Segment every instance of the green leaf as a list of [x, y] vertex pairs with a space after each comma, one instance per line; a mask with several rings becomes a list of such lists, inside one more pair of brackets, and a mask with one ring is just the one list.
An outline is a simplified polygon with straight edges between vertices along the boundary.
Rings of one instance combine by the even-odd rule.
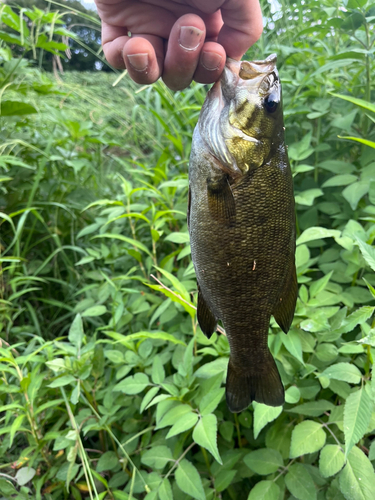
[[290, 466], [288, 472], [285, 477], [285, 482], [288, 489], [293, 496], [299, 500], [316, 500], [317, 494], [314, 483], [310, 475], [302, 464], [298, 463], [294, 463], [294, 464]]
[[289, 409], [286, 411], [290, 412], [308, 416], [317, 417], [322, 415], [326, 412], [331, 411], [335, 407], [330, 401], [326, 400], [319, 400], [317, 401], [307, 402]]
[[53, 388], [66, 386], [67, 385], [73, 382], [76, 382], [76, 378], [74, 376], [70, 375], [66, 375], [56, 379], [50, 384], [47, 386]]
[[196, 413], [190, 412], [192, 413], [187, 413], [185, 414], [176, 421], [171, 428], [166, 436], [166, 439], [170, 439], [169, 438], [179, 434], [186, 431], [190, 429], [197, 423], [198, 419], [198, 414]]
[[285, 392], [285, 401], [290, 404], [294, 404], [298, 402], [300, 399], [300, 393], [299, 389], [295, 386], [290, 386]]
[[24, 115], [32, 114], [37, 113], [36, 108], [30, 104], [19, 101], [14, 101], [9, 100], [5, 101], [1, 101], [0, 116]]
[[221, 492], [228, 488], [232, 482], [233, 479], [237, 472], [237, 470], [231, 470], [221, 469], [216, 478], [214, 483], [215, 489], [217, 492]]
[[319, 469], [322, 476], [326, 478], [331, 476], [335, 474], [341, 470], [345, 463], [345, 457], [343, 451], [340, 446], [331, 444], [327, 444], [321, 451], [320, 455], [319, 464]]
[[169, 241], [173, 243], [180, 244], [188, 243], [190, 240], [188, 232], [171, 232], [165, 239], [165, 241]]
[[92, 237], [91, 239], [100, 238], [106, 238], [123, 241], [137, 248], [152, 257], [152, 255], [149, 249], [142, 243], [138, 241], [128, 237], [118, 234], [104, 233]]
[[362, 376], [361, 373], [357, 367], [349, 363], [344, 362], [340, 362], [333, 365], [325, 369], [320, 375], [330, 379], [334, 379], [339, 380], [350, 383], [357, 384], [360, 382]]
[[149, 379], [147, 375], [143, 373], [137, 373], [133, 376], [129, 376], [114, 386], [113, 391], [120, 391], [126, 394], [131, 395], [139, 394], [141, 392], [149, 385]]
[[286, 334], [282, 334], [282, 341], [284, 345], [291, 355], [303, 364], [304, 364], [303, 358], [301, 341], [297, 330], [291, 330]]
[[167, 463], [173, 460], [172, 453], [168, 447], [164, 445], [154, 446], [143, 454], [141, 458], [141, 462], [150, 467], [158, 469], [163, 469]]
[[358, 238], [356, 240], [360, 250], [366, 262], [371, 268], [371, 269], [375, 271], [375, 247], [371, 245], [369, 245]]
[[316, 198], [321, 196], [324, 194], [322, 190], [317, 188], [313, 188], [299, 193], [295, 196], [295, 200], [297, 204], [308, 206], [312, 206]]
[[348, 185], [358, 180], [357, 176], [350, 174], [340, 174], [332, 177], [323, 183], [322, 187], [325, 188], [329, 187], [344, 186]]
[[329, 92], [331, 95], [350, 102], [358, 106], [373, 112], [375, 113], [375, 104], [369, 102], [362, 99], [355, 98], [351, 96], [347, 96]]
[[260, 475], [267, 475], [276, 472], [279, 468], [284, 466], [284, 462], [282, 457], [280, 453], [276, 450], [268, 448], [263, 448], [250, 452], [249, 454], [245, 455], [243, 459], [245, 464], [252, 470], [256, 473]]
[[221, 357], [211, 362], [207, 363], [202, 366], [195, 372], [195, 376], [206, 379], [210, 378], [217, 374], [225, 372], [227, 369], [229, 358], [227, 357]]
[[84, 334], [82, 319], [80, 314], [77, 314], [70, 328], [68, 337], [70, 342], [73, 344], [80, 350], [81, 346]]
[[373, 407], [373, 403], [365, 387], [362, 387], [357, 391], [350, 394], [346, 400], [344, 410], [344, 419], [345, 449], [345, 459], [348, 455], [348, 454], [352, 448], [365, 434], [370, 422]]
[[247, 500], [279, 500], [280, 496], [280, 488], [276, 482], [263, 480], [259, 482], [254, 486], [250, 492]]
[[178, 406], [175, 406], [165, 413], [157, 424], [156, 429], [160, 429], [176, 423], [178, 419], [179, 419], [183, 416], [192, 412], [191, 406], [187, 404], [178, 404]]
[[[360, 200], [364, 195], [368, 193], [369, 189], [369, 185], [368, 181], [358, 181], [348, 186], [344, 189], [342, 193], [343, 197], [347, 200], [353, 210], [355, 210]], [[374, 145], [375, 148], [375, 142]]]
[[198, 423], [195, 427], [193, 433], [193, 439], [198, 445], [203, 447], [207, 449], [221, 465], [222, 461], [217, 447], [217, 419], [216, 415], [212, 414], [208, 414], [201, 417]]
[[159, 499], [160, 500], [173, 500], [173, 494], [171, 486], [169, 481], [166, 477], [161, 484], [158, 491]]
[[19, 486], [23, 486], [27, 484], [28, 482], [32, 480], [36, 473], [36, 470], [31, 467], [21, 467], [17, 472], [15, 478]]
[[313, 453], [319, 450], [324, 446], [326, 439], [326, 434], [323, 429], [321, 424], [310, 420], [306, 420], [296, 425], [292, 433], [290, 454], [290, 458], [296, 458], [302, 455]]
[[206, 500], [206, 498], [201, 479], [199, 474], [196, 468], [187, 459], [183, 459], [179, 464], [175, 474], [176, 481], [179, 488], [185, 493], [194, 498], [198, 500]]
[[375, 473], [371, 463], [364, 453], [356, 446], [352, 448], [347, 458], [347, 463], [340, 475], [339, 479], [340, 489], [347, 500], [373, 500], [374, 498]]
[[272, 407], [259, 403], [253, 402], [254, 412], [254, 437], [256, 440], [260, 432], [268, 423], [274, 420], [279, 416], [282, 411], [283, 407], [282, 406], [276, 407]]
[[106, 307], [103, 305], [97, 305], [88, 308], [82, 313], [82, 317], [95, 317], [100, 316], [106, 313], [107, 311]]
[[204, 395], [200, 402], [199, 407], [200, 412], [203, 416], [213, 412], [221, 401], [223, 397], [225, 392], [224, 388], [219, 387], [208, 393]]
[[319, 293], [325, 289], [333, 273], [333, 270], [326, 275], [322, 278], [318, 280], [311, 283], [309, 291], [310, 297], [316, 297]]
[[159, 392], [160, 388], [158, 387], [152, 387], [146, 394], [143, 399], [140, 408], [140, 413], [144, 413], [143, 412], [146, 407], [156, 395]]
[[152, 368], [152, 372], [151, 376], [152, 380], [155, 384], [160, 384], [164, 381], [165, 377], [165, 371], [163, 365], [159, 356], [158, 355], [154, 357]]
[[330, 230], [323, 227], [310, 227], [303, 232], [297, 240], [296, 245], [300, 245], [307, 242], [319, 239], [331, 237], [335, 238], [340, 236], [341, 232], [337, 230]]
[[114, 451], [108, 451], [101, 455], [97, 464], [96, 470], [98, 473], [100, 472], [112, 470], [119, 464], [119, 461]]
[[344, 139], [355, 141], [375, 149], [375, 142], [366, 139], [350, 136], [338, 136], [339, 138]]

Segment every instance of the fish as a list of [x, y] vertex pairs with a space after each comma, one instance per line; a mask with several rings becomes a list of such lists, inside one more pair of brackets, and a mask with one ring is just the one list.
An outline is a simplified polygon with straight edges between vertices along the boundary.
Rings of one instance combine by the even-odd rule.
[[226, 382], [226, 399], [229, 410], [234, 413], [246, 410], [252, 401], [278, 407], [284, 403], [284, 389], [276, 363], [268, 347], [268, 333], [271, 314], [283, 331], [287, 334], [293, 320], [298, 290], [295, 262], [296, 232], [293, 180], [285, 144], [281, 86], [276, 64], [278, 58], [273, 54], [263, 60], [249, 62], [228, 59], [221, 77], [208, 92], [194, 131], [189, 166], [189, 188], [187, 216], [192, 258], [196, 274], [198, 291], [197, 308], [197, 319], [203, 333], [210, 338], [221, 319], [229, 342], [230, 352]]

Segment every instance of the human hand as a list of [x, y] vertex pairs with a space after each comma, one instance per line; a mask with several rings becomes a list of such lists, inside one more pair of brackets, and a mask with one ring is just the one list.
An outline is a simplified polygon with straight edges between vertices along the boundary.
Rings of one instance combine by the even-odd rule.
[[139, 84], [151, 84], [161, 77], [167, 86], [173, 90], [181, 90], [187, 87], [192, 80], [202, 83], [213, 83], [218, 79], [224, 67], [227, 56], [239, 60], [244, 54], [259, 38], [262, 32], [262, 16], [258, 0], [95, 0], [102, 23], [102, 44], [104, 53], [109, 63], [116, 68], [127, 68], [130, 77]]

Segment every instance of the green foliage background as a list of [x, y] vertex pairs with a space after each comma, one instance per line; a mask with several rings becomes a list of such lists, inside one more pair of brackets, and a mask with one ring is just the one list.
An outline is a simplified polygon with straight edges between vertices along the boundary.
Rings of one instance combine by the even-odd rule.
[[22, 9], [1, 5], [0, 54], [0, 242], [1, 248], [0, 317], [0, 494], [7, 499], [127, 499], [371, 500], [375, 499], [374, 388], [371, 382], [375, 343], [374, 314], [375, 302], [375, 173], [374, 36], [375, 4], [364, 0], [299, 2], [263, 5], [266, 25], [262, 39], [248, 54], [249, 60], [277, 52], [283, 87], [287, 140], [295, 184], [298, 223], [297, 262], [300, 291], [294, 322], [287, 336], [271, 321], [269, 343], [286, 388], [286, 405], [277, 409], [258, 404], [235, 416], [225, 407], [223, 382], [230, 349], [225, 336], [217, 333], [208, 341], [198, 328], [195, 316], [196, 289], [186, 224], [187, 172], [192, 133], [207, 89], [194, 83], [187, 91], [172, 94], [161, 82], [141, 89], [117, 73], [66, 73], [57, 79], [41, 70], [45, 53], [63, 54], [62, 36], [68, 35], [61, 7], [52, 4], [50, 10]]

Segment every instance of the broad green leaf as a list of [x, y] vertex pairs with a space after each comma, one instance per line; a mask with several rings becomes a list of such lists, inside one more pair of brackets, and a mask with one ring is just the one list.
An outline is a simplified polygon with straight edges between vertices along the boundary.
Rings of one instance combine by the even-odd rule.
[[358, 177], [354, 175], [350, 174], [340, 174], [332, 177], [328, 180], [324, 182], [322, 186], [323, 188], [341, 186], [345, 186], [357, 181]]
[[100, 316], [106, 313], [108, 311], [107, 310], [106, 306], [102, 305], [95, 305], [97, 306], [93, 306], [87, 309], [82, 313], [82, 317], [93, 317]]
[[[364, 195], [368, 193], [369, 189], [369, 183], [366, 181], [358, 181], [348, 186], [344, 189], [342, 193], [343, 197], [347, 200], [353, 210], [355, 210], [360, 200]], [[375, 148], [375, 142], [374, 145]]]
[[374, 272], [375, 270], [375, 247], [364, 242], [358, 238], [357, 239], [357, 243], [362, 254], [367, 263], [371, 268]]
[[167, 435], [166, 434], [166, 439], [170, 439], [169, 438], [179, 434], [186, 431], [190, 429], [197, 423], [198, 419], [198, 414], [196, 413], [186, 413], [177, 420], [170, 429]]
[[268, 448], [263, 448], [250, 452], [249, 454], [245, 455], [243, 459], [245, 464], [252, 470], [256, 473], [260, 475], [267, 475], [276, 472], [279, 468], [284, 466], [284, 462], [282, 457], [280, 453], [276, 450]]
[[318, 280], [311, 283], [309, 291], [310, 297], [316, 297], [319, 293], [325, 289], [333, 273], [333, 270], [326, 275], [322, 278]]
[[77, 314], [70, 328], [68, 337], [70, 342], [76, 346], [78, 350], [79, 348], [80, 350], [81, 346], [84, 334], [82, 319], [80, 315], [81, 314]]
[[185, 493], [194, 498], [198, 500], [206, 500], [205, 494], [200, 476], [197, 470], [193, 464], [184, 458], [179, 464], [175, 474], [176, 481], [179, 488]]
[[299, 389], [295, 386], [290, 386], [285, 392], [285, 401], [290, 404], [294, 404], [298, 402], [300, 398], [300, 393]]
[[221, 401], [223, 397], [225, 392], [225, 388], [219, 387], [208, 393], [204, 395], [199, 404], [199, 410], [202, 415], [206, 415], [213, 412]]
[[165, 241], [169, 241], [173, 243], [180, 244], [188, 243], [190, 240], [188, 232], [172, 232], [163, 240]]
[[17, 472], [15, 478], [19, 486], [23, 486], [27, 484], [28, 482], [32, 480], [36, 473], [35, 469], [31, 467], [21, 467]]
[[371, 463], [366, 456], [358, 447], [354, 446], [348, 455], [347, 459], [347, 463], [340, 474], [339, 481], [341, 491], [347, 500], [373, 500], [375, 491], [375, 474]]
[[237, 472], [237, 470], [230, 470], [222, 469], [220, 471], [215, 479], [214, 486], [215, 484], [215, 489], [217, 492], [221, 492], [228, 488], [232, 482], [233, 479]]
[[160, 388], [158, 387], [152, 387], [146, 394], [143, 399], [140, 408], [140, 413], [142, 413], [144, 411], [147, 406], [156, 395], [159, 392]]
[[138, 394], [144, 390], [149, 384], [149, 379], [147, 375], [143, 373], [136, 373], [135, 375], [126, 378], [114, 386], [113, 391], [120, 391], [126, 393], [124, 394], [133, 395]]
[[[196, 313], [196, 309], [194, 305], [189, 301], [188, 301], [176, 292], [171, 291], [167, 289], [160, 285], [156, 285], [145, 283], [149, 288], [156, 290], [162, 293], [174, 302], [178, 303], [189, 313], [191, 317], [195, 317]], [[153, 317], [152, 323], [157, 318]]]
[[362, 376], [360, 371], [356, 366], [349, 363], [344, 362], [340, 362], [333, 365], [325, 369], [321, 374], [321, 376], [324, 376], [330, 379], [334, 379], [339, 380], [350, 383], [357, 384], [360, 382]]
[[345, 449], [345, 457], [347, 457], [351, 449], [363, 437], [367, 430], [371, 417], [373, 407], [373, 403], [365, 387], [362, 387], [357, 391], [350, 394], [346, 400], [344, 410], [344, 419]]
[[296, 425], [296, 426], [293, 430], [292, 435], [290, 453], [290, 458], [296, 458], [302, 455], [313, 453], [319, 450], [324, 446], [326, 439], [326, 434], [321, 424], [310, 420], [306, 420]]
[[344, 453], [340, 446], [331, 444], [326, 444], [320, 453], [319, 466], [320, 473], [324, 478], [329, 477], [335, 474], [341, 470], [345, 463], [345, 458]]
[[316, 198], [321, 196], [324, 194], [322, 190], [318, 188], [312, 188], [314, 189], [309, 189], [299, 193], [295, 196], [295, 200], [297, 204], [309, 206], [312, 206]]
[[212, 414], [208, 414], [201, 417], [198, 423], [195, 427], [193, 433], [193, 439], [198, 445], [203, 447], [207, 449], [221, 465], [222, 461], [217, 447], [217, 419], [216, 415]]
[[175, 424], [181, 417], [192, 412], [191, 406], [187, 404], [180, 404], [172, 408], [163, 415], [159, 422], [157, 419], [157, 424], [156, 428], [159, 429], [167, 427], [167, 426]]
[[166, 477], [161, 484], [158, 491], [159, 499], [160, 500], [173, 500], [173, 494], [171, 486], [169, 481]]
[[47, 386], [52, 388], [61, 387], [62, 387], [67, 385], [71, 383], [76, 381], [76, 379], [74, 376], [70, 375], [66, 375], [56, 379]]
[[335, 238], [340, 236], [341, 232], [337, 230], [330, 230], [323, 227], [310, 227], [303, 232], [297, 240], [296, 244], [299, 245], [311, 241], [324, 238], [333, 237]]
[[297, 331], [292, 329], [286, 334], [282, 334], [282, 341], [284, 345], [291, 355], [303, 364], [304, 364], [303, 358], [301, 341]]
[[330, 401], [326, 400], [319, 400], [315, 401], [307, 402], [289, 409], [286, 411], [290, 412], [308, 416], [317, 417], [323, 415], [325, 412], [330, 411], [335, 407]]
[[37, 113], [36, 108], [30, 104], [20, 101], [2, 100], [1, 105], [0, 112], [0, 116], [24, 115], [27, 115]]
[[113, 451], [108, 451], [101, 455], [97, 464], [96, 470], [98, 473], [101, 472], [108, 470], [112, 470], [119, 464], [119, 460], [115, 452]]
[[161, 331], [142, 331], [132, 334], [128, 335], [124, 335], [114, 332], [109, 331], [104, 333], [121, 344], [122, 344], [131, 349], [131, 342], [136, 340], [147, 339], [164, 340], [175, 344], [186, 345], [183, 341], [178, 339], [172, 335], [168, 333]]
[[226, 372], [228, 364], [229, 358], [227, 357], [221, 357], [211, 362], [207, 363], [202, 366], [195, 372], [195, 376], [201, 378], [207, 379], [212, 377], [220, 373]]
[[163, 469], [167, 463], [173, 460], [172, 453], [168, 447], [164, 445], [154, 446], [150, 449], [143, 453], [141, 457], [141, 462], [150, 467], [158, 469]]
[[160, 356], [156, 355], [154, 358], [152, 368], [152, 372], [151, 376], [152, 380], [155, 384], [160, 384], [164, 381], [165, 377], [165, 372], [162, 361], [161, 362]]
[[260, 432], [268, 423], [274, 420], [279, 416], [282, 411], [283, 407], [282, 406], [276, 407], [272, 407], [259, 403], [253, 402], [254, 412], [254, 437], [256, 440]]
[[91, 238], [91, 239], [100, 238], [104, 238], [123, 241], [124, 242], [129, 244], [137, 248], [147, 254], [151, 257], [152, 255], [149, 249], [142, 243], [138, 241], [128, 237], [118, 234], [107, 233], [103, 233], [103, 234], [96, 235]]
[[317, 496], [317, 492], [313, 481], [310, 475], [307, 471], [305, 467], [300, 463], [294, 463], [289, 467], [288, 472], [285, 477], [285, 483], [288, 489], [293, 496], [299, 500], [316, 500]]
[[275, 482], [271, 481], [260, 481], [254, 486], [250, 492], [247, 500], [279, 500], [280, 496], [280, 487]]

